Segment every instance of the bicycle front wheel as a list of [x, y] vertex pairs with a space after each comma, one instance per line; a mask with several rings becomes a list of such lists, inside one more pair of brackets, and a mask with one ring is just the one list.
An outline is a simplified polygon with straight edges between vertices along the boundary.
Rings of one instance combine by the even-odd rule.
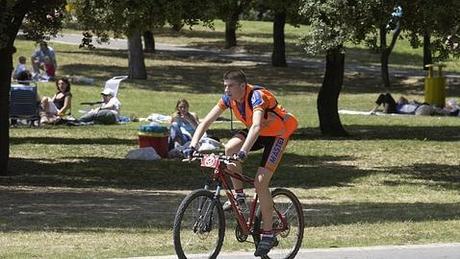
[[214, 194], [206, 190], [196, 190], [186, 196], [180, 205], [176, 214], [173, 230], [174, 245], [176, 253], [179, 258], [186, 258], [193, 254], [199, 254], [208, 258], [216, 258], [219, 253], [222, 246], [225, 232], [225, 221], [223, 209], [218, 199], [214, 199]]
[[[295, 257], [301, 245], [304, 232], [304, 219], [302, 207], [300, 202], [294, 193], [286, 189], [280, 188], [271, 191], [274, 205], [273, 216], [273, 228], [278, 242], [271, 250], [268, 255], [262, 258], [283, 258], [290, 259]], [[255, 228], [259, 229], [262, 225], [261, 213], [259, 211], [255, 221]], [[260, 237], [256, 234], [254, 238], [256, 246], [260, 240]]]

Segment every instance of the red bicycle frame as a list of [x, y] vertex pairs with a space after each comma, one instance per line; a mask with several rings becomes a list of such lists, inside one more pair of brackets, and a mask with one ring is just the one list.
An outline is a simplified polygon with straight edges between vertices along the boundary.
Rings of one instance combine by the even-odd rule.
[[[227, 164], [231, 164], [231, 161], [236, 161], [234, 158], [226, 156], [211, 154], [201, 154], [195, 157], [201, 159], [201, 167], [209, 168], [213, 168], [214, 172], [211, 176], [211, 181], [219, 183], [218, 188], [216, 191], [216, 196], [220, 195], [219, 190], [220, 192], [219, 184], [224, 188], [229, 201], [234, 212], [239, 225], [243, 234], [246, 235], [252, 234], [251, 231], [254, 225], [254, 221], [256, 213], [256, 209], [258, 198], [258, 194], [256, 193], [252, 202], [249, 208], [249, 216], [246, 223], [243, 213], [239, 208], [236, 200], [227, 181], [226, 176], [228, 176], [237, 179], [254, 187], [254, 179], [245, 175], [230, 171], [227, 167]], [[277, 234], [289, 228], [286, 218], [274, 207], [274, 210], [282, 224], [272, 230]]]

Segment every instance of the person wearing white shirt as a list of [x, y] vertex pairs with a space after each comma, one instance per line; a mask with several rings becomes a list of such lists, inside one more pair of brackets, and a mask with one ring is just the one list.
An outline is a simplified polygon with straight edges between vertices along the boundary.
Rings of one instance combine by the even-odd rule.
[[82, 116], [79, 120], [81, 122], [92, 122], [100, 124], [116, 124], [118, 121], [120, 112], [121, 104], [117, 97], [114, 96], [113, 90], [106, 88], [101, 92], [102, 100], [102, 104], [97, 108], [91, 110]]
[[32, 66], [34, 74], [40, 74], [40, 69], [44, 69], [45, 61], [45, 57], [49, 57], [51, 63], [54, 67], [55, 71], [57, 69], [57, 65], [56, 56], [54, 49], [48, 46], [47, 42], [42, 41], [39, 45], [39, 49], [35, 50], [31, 57]]
[[18, 64], [14, 70], [13, 73], [13, 79], [20, 80], [17, 78], [25, 78], [21, 74], [25, 73], [30, 74], [29, 70], [27, 70], [26, 63], [26, 57], [22, 56], [21, 55], [18, 59]]

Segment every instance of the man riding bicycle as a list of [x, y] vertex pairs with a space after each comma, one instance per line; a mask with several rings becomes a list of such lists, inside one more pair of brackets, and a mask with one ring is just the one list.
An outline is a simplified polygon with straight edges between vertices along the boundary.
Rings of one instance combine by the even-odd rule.
[[[235, 115], [247, 128], [236, 133], [225, 146], [225, 155], [234, 156], [242, 163], [246, 158], [249, 151], [264, 148], [263, 156], [254, 181], [255, 188], [259, 197], [263, 223], [260, 241], [254, 255], [263, 256], [268, 253], [276, 241], [272, 228], [273, 201], [269, 189], [270, 180], [280, 161], [289, 138], [297, 128], [298, 123], [296, 118], [279, 105], [274, 95], [265, 88], [248, 84], [244, 73], [240, 70], [230, 70], [223, 75], [225, 93], [198, 126], [193, 136], [190, 147], [185, 153], [188, 157], [196, 150], [199, 141], [209, 126], [229, 107]], [[235, 193], [235, 197], [239, 204], [245, 204], [245, 196], [243, 188], [243, 183], [239, 180], [232, 178]], [[233, 165], [228, 165], [229, 170], [242, 174], [241, 163], [237, 163]], [[230, 204], [224, 204], [224, 209], [230, 209]]]

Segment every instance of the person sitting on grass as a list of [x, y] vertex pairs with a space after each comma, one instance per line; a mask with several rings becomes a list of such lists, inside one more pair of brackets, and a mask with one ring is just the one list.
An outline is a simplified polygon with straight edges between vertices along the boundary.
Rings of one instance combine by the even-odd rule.
[[55, 76], [55, 72], [56, 70], [52, 61], [50, 57], [49, 56], [45, 56], [44, 58], [44, 62], [43, 67], [44, 65], [44, 70], [49, 81], [50, 79], [50, 81], [54, 80]]
[[71, 86], [69, 80], [66, 78], [62, 78], [56, 81], [56, 85], [57, 93], [52, 97], [43, 97], [40, 103], [41, 111], [40, 115], [41, 119], [41, 123], [55, 123], [59, 121], [61, 117], [65, 115], [67, 111], [71, 109], [71, 101], [72, 97], [71, 90]]
[[22, 56], [21, 55], [18, 59], [18, 64], [14, 70], [13, 73], [13, 79], [18, 80], [19, 80], [20, 77], [24, 78], [25, 77], [20, 75], [25, 73], [30, 75], [30, 79], [29, 80], [31, 79], [31, 74], [29, 70], [27, 69], [26, 64], [26, 57]]
[[189, 102], [185, 99], [179, 99], [176, 104], [176, 111], [172, 116], [170, 128], [169, 147], [169, 151], [179, 146], [182, 146], [191, 140], [194, 133], [199, 123], [199, 120], [196, 113], [189, 112]]
[[32, 66], [34, 74], [34, 76], [38, 76], [40, 73], [41, 69], [45, 70], [45, 57], [48, 57], [55, 70], [57, 69], [57, 65], [55, 52], [54, 49], [48, 46], [47, 42], [43, 41], [39, 43], [39, 49], [35, 50], [31, 57]]
[[121, 105], [121, 103], [118, 98], [114, 96], [114, 91], [106, 87], [101, 93], [102, 98], [102, 102], [100, 106], [96, 108], [92, 109], [82, 116], [78, 121], [86, 123], [93, 122], [99, 124], [115, 124], [118, 122]]

